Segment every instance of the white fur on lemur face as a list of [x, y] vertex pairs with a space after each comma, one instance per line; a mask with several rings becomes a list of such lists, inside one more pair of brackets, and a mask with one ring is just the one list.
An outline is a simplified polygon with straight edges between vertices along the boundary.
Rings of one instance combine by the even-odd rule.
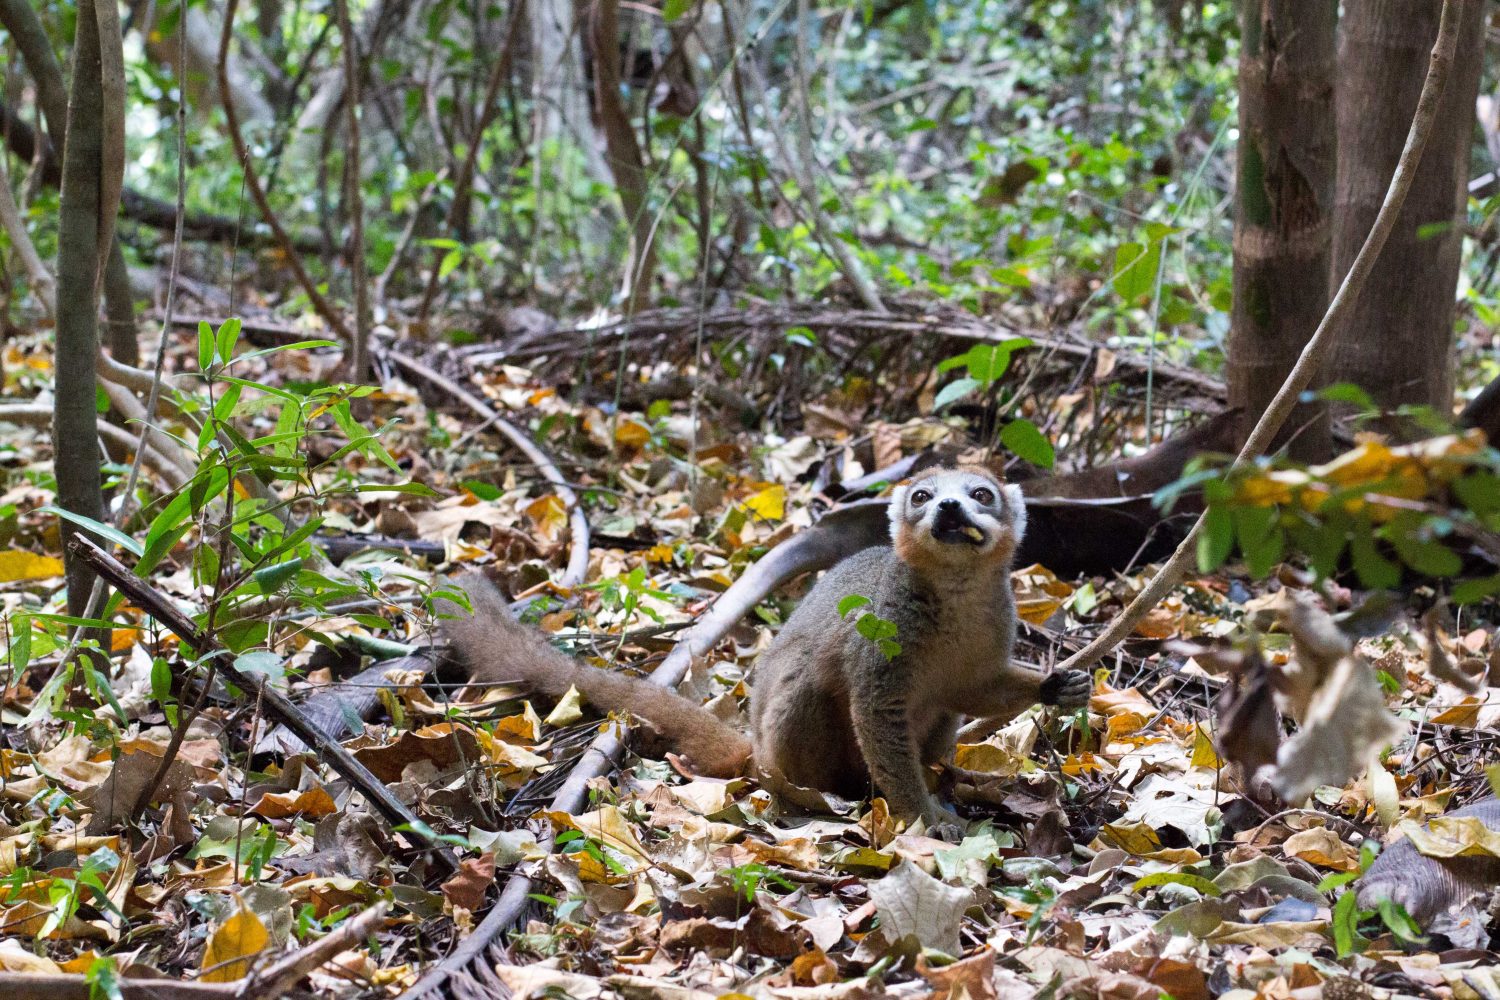
[[899, 486], [892, 494], [889, 511], [894, 539], [905, 535], [907, 542], [920, 544], [927, 550], [959, 560], [987, 556], [998, 547], [1012, 551], [1019, 543], [1026, 525], [1026, 511], [1022, 491], [1018, 485], [1002, 485], [984, 471], [966, 468], [954, 469], [934, 469]]

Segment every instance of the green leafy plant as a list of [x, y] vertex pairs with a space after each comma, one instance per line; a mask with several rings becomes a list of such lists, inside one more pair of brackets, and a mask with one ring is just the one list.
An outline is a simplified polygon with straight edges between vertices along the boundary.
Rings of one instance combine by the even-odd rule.
[[[879, 617], [875, 612], [866, 610], [855, 621], [855, 627], [858, 634], [875, 644], [887, 661], [891, 661], [902, 652], [902, 646], [895, 640], [899, 629], [894, 622]], [[840, 617], [847, 619], [851, 613], [872, 604], [872, 600], [864, 595], [846, 595], [838, 602], [837, 609]]]
[[1168, 511], [1185, 491], [1201, 487], [1207, 507], [1204, 528], [1197, 541], [1198, 570], [1211, 573], [1238, 551], [1253, 576], [1265, 576], [1293, 550], [1303, 553], [1320, 579], [1335, 572], [1346, 557], [1363, 587], [1374, 589], [1395, 587], [1405, 570], [1427, 577], [1454, 581], [1452, 596], [1456, 603], [1471, 603], [1500, 592], [1500, 574], [1464, 579], [1464, 552], [1474, 547], [1500, 559], [1500, 451], [1484, 445], [1479, 436], [1450, 434], [1397, 448], [1369, 440], [1325, 465], [1311, 466], [1266, 459], [1226, 474], [1216, 459], [1196, 459], [1177, 482], [1157, 494], [1157, 504]]

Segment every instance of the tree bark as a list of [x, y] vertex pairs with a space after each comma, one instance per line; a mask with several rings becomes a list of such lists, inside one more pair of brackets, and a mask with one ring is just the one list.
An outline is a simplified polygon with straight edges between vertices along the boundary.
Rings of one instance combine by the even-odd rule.
[[[101, 461], [95, 429], [96, 411], [95, 356], [97, 352], [97, 313], [99, 274], [103, 100], [99, 34], [93, 0], [80, 0], [77, 11], [71, 96], [67, 110], [67, 139], [64, 149], [59, 217], [58, 288], [56, 311], [56, 378], [53, 433], [58, 502], [63, 509], [96, 520], [102, 520]], [[83, 616], [95, 575], [65, 545], [68, 613]], [[66, 520], [61, 527], [65, 541], [78, 530]]]
[[620, 96], [621, 72], [619, 47], [618, 0], [595, 0], [590, 17], [593, 54], [596, 110], [606, 145], [608, 163], [631, 234], [630, 249], [626, 263], [624, 312], [632, 315], [647, 304], [656, 266], [655, 235], [656, 226], [647, 199], [647, 179], [643, 156], [626, 107]]
[[[1237, 163], [1237, 208], [1234, 238], [1234, 303], [1226, 373], [1230, 405], [1240, 410], [1239, 440], [1243, 441], [1289, 373], [1327, 307], [1335, 164], [1334, 99], [1335, 42], [1339, 0], [1244, 0], [1239, 73], [1239, 139]], [[1295, 411], [1277, 444], [1285, 443], [1294, 457], [1315, 461], [1326, 458], [1330, 445], [1326, 407], [1305, 404]]]
[[[1452, 75], [1414, 185], [1366, 290], [1339, 333], [1324, 373], [1326, 381], [1355, 382], [1384, 407], [1422, 403], [1450, 416], [1453, 397], [1452, 351], [1456, 288], [1463, 240], [1462, 224], [1483, 49], [1483, 2], [1464, 0]], [[1377, 211], [1402, 148], [1405, 131], [1420, 93], [1439, 19], [1439, 5], [1427, 0], [1348, 0], [1340, 32], [1337, 107], [1339, 158], [1336, 182], [1332, 277], [1336, 284], [1348, 270]]]
[[[45, 118], [53, 149], [62, 149], [65, 143], [68, 117], [67, 90], [61, 69], [42, 24], [28, 0], [0, 0], [0, 23], [12, 35], [36, 87], [38, 103]], [[119, 243], [115, 239], [110, 247], [105, 274], [105, 308], [110, 334], [109, 342], [112, 355], [123, 363], [135, 366], [140, 360], [128, 270]]]

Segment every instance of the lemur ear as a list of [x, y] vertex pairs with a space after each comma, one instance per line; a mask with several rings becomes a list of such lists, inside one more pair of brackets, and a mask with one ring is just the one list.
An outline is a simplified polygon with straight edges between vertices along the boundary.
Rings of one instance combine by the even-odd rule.
[[910, 480], [903, 480], [891, 491], [888, 508], [888, 517], [893, 534], [899, 527], [902, 521], [910, 486]]
[[1007, 484], [1000, 487], [1004, 500], [1004, 506], [1011, 528], [1012, 535], [1019, 540], [1024, 533], [1027, 522], [1027, 511], [1023, 492], [1019, 484]]

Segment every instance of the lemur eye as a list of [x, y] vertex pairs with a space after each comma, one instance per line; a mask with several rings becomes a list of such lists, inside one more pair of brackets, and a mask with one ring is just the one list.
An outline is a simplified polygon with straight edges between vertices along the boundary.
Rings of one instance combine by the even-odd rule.
[[923, 489], [917, 489], [911, 495], [911, 501], [915, 506], [920, 506], [928, 502], [932, 499], [933, 495], [929, 490]]
[[993, 491], [984, 487], [979, 487], [971, 492], [971, 498], [978, 503], [986, 506], [994, 502], [995, 497]]

